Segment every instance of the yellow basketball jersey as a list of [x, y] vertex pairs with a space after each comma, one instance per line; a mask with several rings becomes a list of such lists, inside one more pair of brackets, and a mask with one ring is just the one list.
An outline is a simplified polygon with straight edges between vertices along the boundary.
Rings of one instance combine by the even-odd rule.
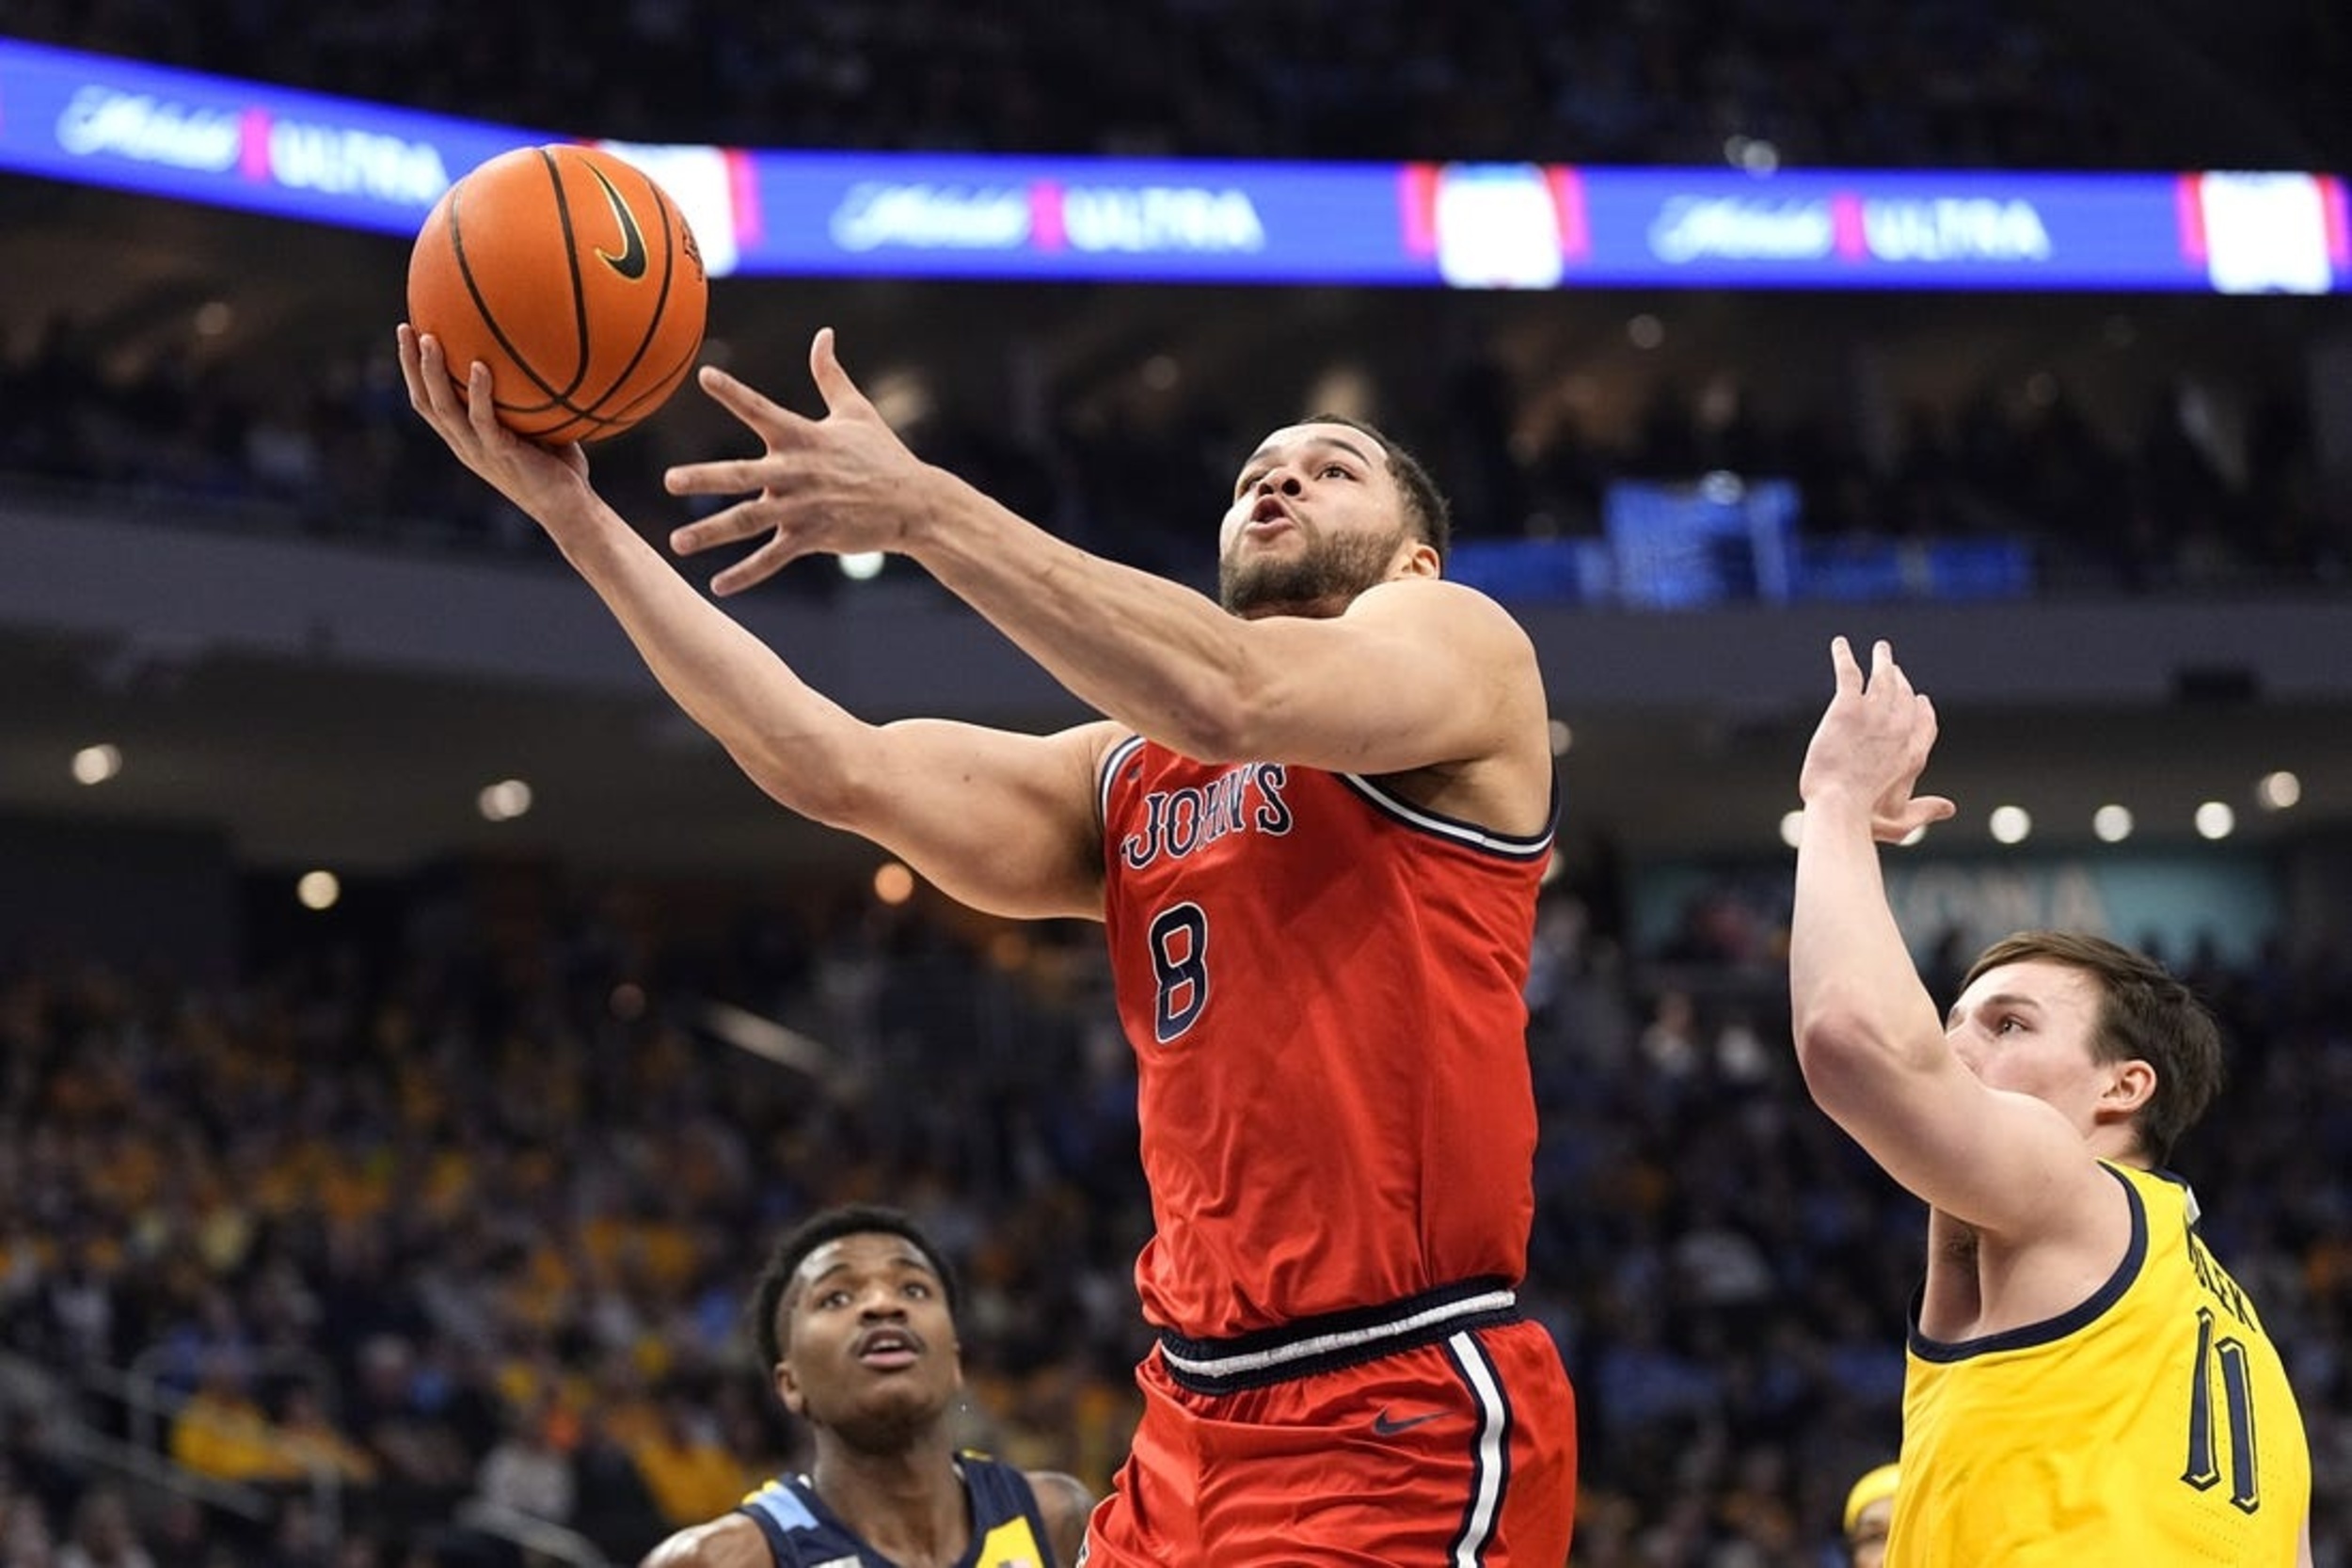
[[2248, 1298], [2196, 1236], [2188, 1191], [2167, 1176], [2109, 1164], [2130, 1198], [2134, 1226], [2129, 1252], [2106, 1284], [2082, 1307], [2045, 1323], [1955, 1344], [1929, 1339], [1911, 1324], [1899, 1481], [1885, 1568], [2027, 1568], [2110, 1564], [2139, 1568], [2293, 1565], [2312, 1484], [2306, 1434], [2279, 1355]]

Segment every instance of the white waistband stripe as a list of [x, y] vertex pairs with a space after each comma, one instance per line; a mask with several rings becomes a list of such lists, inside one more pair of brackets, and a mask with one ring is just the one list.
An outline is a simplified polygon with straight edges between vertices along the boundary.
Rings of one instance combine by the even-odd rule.
[[1463, 1318], [1511, 1309], [1516, 1304], [1515, 1291], [1501, 1290], [1443, 1303], [1389, 1322], [1312, 1336], [1263, 1350], [1225, 1355], [1199, 1357], [1178, 1354], [1163, 1340], [1160, 1347], [1162, 1357], [1180, 1371], [1202, 1378], [1224, 1378], [1258, 1372], [1319, 1356], [1363, 1348]]

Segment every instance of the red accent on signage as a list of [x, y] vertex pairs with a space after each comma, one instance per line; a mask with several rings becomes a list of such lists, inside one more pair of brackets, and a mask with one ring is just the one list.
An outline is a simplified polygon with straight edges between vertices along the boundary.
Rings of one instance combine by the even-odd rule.
[[2179, 227], [2179, 241], [2184, 258], [2201, 268], [2210, 263], [2210, 244], [2202, 209], [2201, 174], [2183, 174], [2175, 182], [2175, 202]]
[[1576, 168], [1565, 166], [1548, 166], [1546, 172], [1551, 190], [1556, 213], [1561, 254], [1565, 260], [1572, 261], [1587, 257], [1591, 249], [1591, 239], [1581, 175]]
[[1868, 261], [1867, 244], [1861, 198], [1850, 193], [1839, 193], [1831, 198], [1834, 245], [1837, 255], [1846, 261], [1858, 262]]
[[268, 182], [272, 177], [269, 147], [272, 120], [268, 112], [259, 108], [248, 108], [243, 112], [240, 120], [240, 171], [245, 179], [257, 182]]
[[2348, 221], [2346, 190], [2344, 180], [2333, 176], [2321, 176], [2316, 181], [2320, 192], [2328, 254], [2331, 263], [2340, 269], [2352, 265], [2352, 221]]
[[721, 150], [726, 172], [730, 212], [736, 246], [739, 251], [749, 248], [763, 236], [762, 214], [758, 198], [756, 171], [752, 154], [743, 149], [726, 148]]
[[1034, 249], [1057, 251], [1066, 248], [1067, 241], [1063, 191], [1059, 182], [1041, 180], [1032, 182], [1030, 189], [1031, 242]]
[[1439, 171], [1435, 164], [1412, 163], [1400, 166], [1398, 197], [1403, 245], [1407, 256], [1434, 257], [1438, 249], [1435, 211]]

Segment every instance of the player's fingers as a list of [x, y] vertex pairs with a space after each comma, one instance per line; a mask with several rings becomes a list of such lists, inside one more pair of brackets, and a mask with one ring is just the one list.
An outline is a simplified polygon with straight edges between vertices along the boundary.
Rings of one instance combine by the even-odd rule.
[[1862, 684], [1861, 671], [1854, 657], [1850, 641], [1840, 634], [1833, 638], [1830, 650], [1836, 685], [1839, 691], [1859, 690]]
[[670, 535], [670, 546], [676, 554], [689, 555], [754, 538], [773, 531], [777, 519], [760, 497], [754, 496], [705, 517], [675, 529]]
[[809, 370], [830, 414], [870, 410], [870, 404], [841, 364], [837, 353], [834, 330], [830, 326], [819, 329], [812, 339]]
[[417, 406], [421, 387], [417, 336], [411, 326], [404, 322], [396, 325], [396, 356], [413, 406]]
[[763, 437], [771, 441], [807, 421], [724, 371], [713, 366], [704, 366], [698, 373], [698, 384], [707, 394]]
[[435, 420], [445, 412], [444, 404], [450, 397], [448, 379], [438, 341], [428, 335], [420, 335], [404, 325], [403, 368], [414, 410]]
[[672, 467], [663, 473], [665, 488], [674, 495], [741, 495], [773, 488], [782, 477], [762, 458], [717, 460]]
[[1874, 689], [1879, 689], [1882, 680], [1891, 676], [1896, 679], [1900, 680], [1899, 669], [1895, 665], [1890, 642], [1883, 638], [1873, 641], [1868, 684]]
[[501, 444], [507, 436], [497, 418], [492, 372], [485, 363], [477, 359], [469, 365], [467, 380], [467, 412], [475, 434], [492, 447]]
[[718, 573], [711, 580], [711, 592], [720, 596], [734, 594], [762, 582], [805, 552], [780, 533], [759, 548]]

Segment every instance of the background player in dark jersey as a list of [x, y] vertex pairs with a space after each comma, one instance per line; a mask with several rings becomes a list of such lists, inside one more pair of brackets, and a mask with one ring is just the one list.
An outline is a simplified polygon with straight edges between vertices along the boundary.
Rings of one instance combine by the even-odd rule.
[[756, 1287], [751, 1312], [756, 1339], [784, 1404], [812, 1429], [816, 1455], [808, 1475], [771, 1480], [729, 1514], [675, 1534], [649, 1556], [645, 1568], [774, 1568], [854, 1562], [872, 1568], [1067, 1568], [1076, 1558], [1092, 1499], [1083, 1483], [1059, 1472], [1026, 1472], [954, 1446], [948, 1424], [963, 1380], [955, 1336], [955, 1275], [926, 1235], [897, 1211], [856, 1204], [820, 1212], [783, 1238]]
[[762, 540], [713, 581], [732, 593], [807, 552], [901, 552], [993, 623], [1104, 720], [1041, 737], [930, 720], [869, 726], [842, 712], [694, 589], [587, 486], [585, 456], [516, 442], [493, 422], [487, 370], [471, 375], [469, 417], [435, 346], [400, 332], [411, 401], [463, 460], [538, 521], [618, 617], [669, 692], [785, 805], [886, 846], [951, 896], [1002, 915], [1105, 920], [1123, 1024], [1138, 1058], [1141, 1141], [1156, 1221], [1136, 1280], [1161, 1344], [1138, 1370], [1146, 1405], [1128, 1463], [1089, 1535], [1095, 1568], [1133, 1562], [1560, 1564], [1574, 1512], [1574, 1400], [1549, 1333], [1517, 1312], [1533, 1206], [1534, 1113], [1521, 1001], [1537, 886], [1555, 818], [1549, 717], [1532, 643], [1498, 604], [1443, 578], [1445, 504], [1416, 463], [1366, 426], [1323, 418], [1272, 433], [1245, 462], [1221, 520], [1221, 606], [1186, 588], [1081, 552], [908, 451], [838, 365], [829, 331], [811, 349], [824, 419], [797, 416], [715, 370], [701, 384], [762, 440], [762, 455], [673, 469], [675, 493], [745, 498], [671, 536], [681, 552]]
[[1912, 794], [1935, 739], [1935, 714], [1880, 641], [1867, 678], [1842, 638], [1832, 648], [1836, 689], [1806, 754], [1790, 957], [1794, 1032], [1812, 1096], [1892, 1177], [1930, 1205], [1927, 1273], [1910, 1323], [1900, 1471], [1884, 1560], [1889, 1568], [2026, 1568], [2086, 1563], [2271, 1566], [2309, 1561], [2310, 1451], [2295, 1396], [2251, 1302], [2203, 1245], [2189, 1189], [2161, 1168], [2219, 1085], [2221, 1047], [2217, 1024], [2196, 996], [2152, 960], [2093, 936], [2033, 931], [2001, 940], [1976, 959], [1947, 1017], [1939, 1018], [1885, 899], [1876, 847], [1952, 814], [1950, 800]]

